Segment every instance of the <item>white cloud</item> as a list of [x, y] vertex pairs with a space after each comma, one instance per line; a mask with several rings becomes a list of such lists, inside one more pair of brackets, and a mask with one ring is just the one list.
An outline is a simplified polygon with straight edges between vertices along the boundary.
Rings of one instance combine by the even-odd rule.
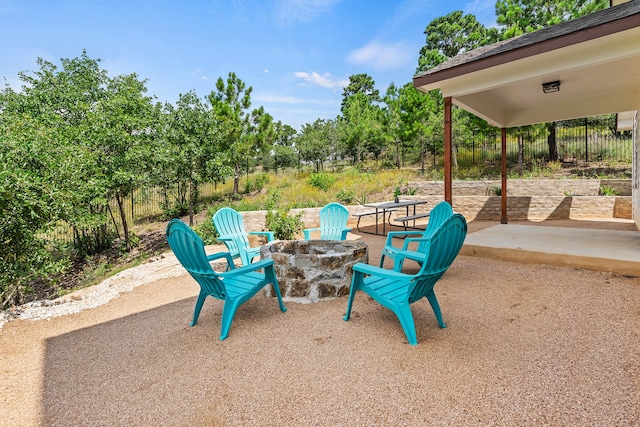
[[415, 60], [417, 55], [416, 51], [408, 46], [404, 43], [400, 42], [389, 44], [384, 44], [373, 40], [366, 45], [349, 53], [347, 58], [349, 62], [360, 65], [369, 66], [377, 70], [381, 70], [385, 71], [404, 67], [407, 64]]
[[264, 71], [262, 71], [266, 74], [269, 73], [269, 69], [264, 69]]
[[313, 85], [331, 89], [341, 89], [345, 87], [349, 84], [349, 80], [342, 79], [338, 79], [333, 76], [329, 73], [321, 74], [314, 72], [306, 73], [308, 72], [295, 72], [295, 77], [301, 79], [310, 84]]
[[340, 0], [279, 0], [276, 5], [276, 13], [279, 24], [285, 25], [297, 22], [308, 22], [320, 15], [330, 10], [332, 6]]
[[282, 104], [302, 104], [325, 105], [333, 105], [341, 103], [339, 100], [323, 100], [302, 98], [298, 98], [290, 96], [275, 95], [268, 93], [256, 93], [253, 98], [255, 101], [262, 102]]

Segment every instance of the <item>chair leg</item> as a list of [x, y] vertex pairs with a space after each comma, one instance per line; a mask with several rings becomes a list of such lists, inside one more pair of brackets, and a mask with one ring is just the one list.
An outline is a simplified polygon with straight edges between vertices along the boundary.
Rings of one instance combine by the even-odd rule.
[[191, 326], [195, 326], [199, 317], [200, 312], [207, 295], [201, 288], [195, 307], [194, 312], [193, 319], [190, 325]]
[[225, 299], [223, 308], [222, 317], [221, 331], [220, 336], [220, 340], [225, 340], [228, 336], [229, 330], [235, 314], [239, 305], [239, 300], [235, 300]]
[[279, 305], [281, 312], [286, 312], [287, 310], [283, 302], [279, 285], [273, 266], [270, 266], [264, 269], [265, 278], [266, 278], [265, 282], [271, 284], [278, 300]]
[[417, 346], [417, 339], [414, 321], [410, 307], [409, 303], [405, 303], [401, 305], [396, 305], [393, 310], [399, 320], [407, 338], [408, 342], [413, 346]]
[[346, 312], [343, 318], [345, 321], [349, 320], [352, 308], [354, 297], [358, 287], [362, 280], [362, 273], [354, 271], [352, 278], [352, 282], [350, 290]]
[[385, 254], [384, 251], [381, 255], [380, 263], [379, 267], [382, 268], [383, 268], [383, 266], [385, 258]]
[[429, 302], [433, 310], [439, 325], [442, 328], [446, 328], [446, 324], [443, 321], [443, 320], [441, 312], [440, 307], [435, 294], [432, 289], [432, 291], [430, 292], [426, 295]]

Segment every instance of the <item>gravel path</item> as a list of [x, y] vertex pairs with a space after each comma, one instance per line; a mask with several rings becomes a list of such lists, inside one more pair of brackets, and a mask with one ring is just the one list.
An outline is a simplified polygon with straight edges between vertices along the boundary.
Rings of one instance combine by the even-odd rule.
[[[395, 316], [359, 292], [350, 322], [342, 321], [347, 298], [305, 305], [288, 302], [286, 314], [279, 311], [276, 301], [259, 295], [239, 308], [227, 341], [218, 341], [222, 302], [208, 299], [196, 327], [189, 327], [198, 286], [182, 271], [170, 253], [156, 261], [125, 272], [96, 287], [68, 296], [62, 304], [22, 306], [21, 320], [7, 321], [0, 331], [0, 405], [3, 409], [0, 426], [112, 426], [116, 425], [227, 426], [351, 426], [355, 425], [514, 426], [564, 425], [597, 426], [640, 426], [640, 279], [569, 268], [522, 264], [459, 256], [436, 287], [447, 329], [440, 329], [426, 300], [412, 305], [419, 342], [418, 347], [410, 347]], [[378, 260], [382, 239], [366, 236], [372, 264]], [[484, 226], [471, 223], [470, 232]]]

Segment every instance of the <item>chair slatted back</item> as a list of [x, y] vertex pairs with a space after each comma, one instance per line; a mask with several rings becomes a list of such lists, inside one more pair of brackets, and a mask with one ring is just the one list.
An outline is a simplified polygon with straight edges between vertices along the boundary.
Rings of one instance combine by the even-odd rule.
[[224, 242], [232, 256], [236, 257], [240, 252], [239, 244], [243, 244], [245, 249], [250, 246], [244, 226], [243, 218], [241, 214], [232, 208], [224, 207], [216, 212], [212, 219], [214, 226], [220, 237], [227, 237], [235, 240], [229, 240]]
[[453, 214], [437, 229], [428, 241], [428, 248], [427, 257], [415, 279], [414, 286], [410, 293], [409, 299], [409, 303], [412, 303], [427, 295], [433, 288], [436, 283], [453, 262], [462, 248], [467, 232], [467, 224], [465, 218], [459, 214]]
[[[447, 219], [453, 215], [453, 211], [451, 205], [445, 201], [441, 201], [430, 211], [429, 218], [425, 231], [421, 237], [431, 237], [435, 232]], [[416, 251], [424, 253], [428, 248], [429, 242], [421, 242], [416, 249]]]
[[178, 219], [174, 219], [169, 222], [166, 233], [168, 242], [173, 252], [180, 263], [199, 284], [206, 293], [216, 298], [225, 300], [225, 289], [222, 283], [208, 261], [204, 248], [204, 244], [201, 238], [187, 225]]
[[340, 203], [329, 203], [321, 209], [319, 213], [320, 225], [320, 238], [323, 240], [341, 240], [342, 238], [343, 231], [347, 226], [349, 215], [348, 209]]

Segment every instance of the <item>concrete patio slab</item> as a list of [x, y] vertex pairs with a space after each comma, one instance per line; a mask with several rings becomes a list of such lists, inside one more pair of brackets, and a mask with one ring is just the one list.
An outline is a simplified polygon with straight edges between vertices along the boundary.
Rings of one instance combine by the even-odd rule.
[[467, 235], [461, 254], [465, 255], [527, 263], [546, 264], [572, 267], [611, 272], [627, 276], [640, 277], [640, 232], [628, 231], [535, 226], [531, 225], [499, 224]]

